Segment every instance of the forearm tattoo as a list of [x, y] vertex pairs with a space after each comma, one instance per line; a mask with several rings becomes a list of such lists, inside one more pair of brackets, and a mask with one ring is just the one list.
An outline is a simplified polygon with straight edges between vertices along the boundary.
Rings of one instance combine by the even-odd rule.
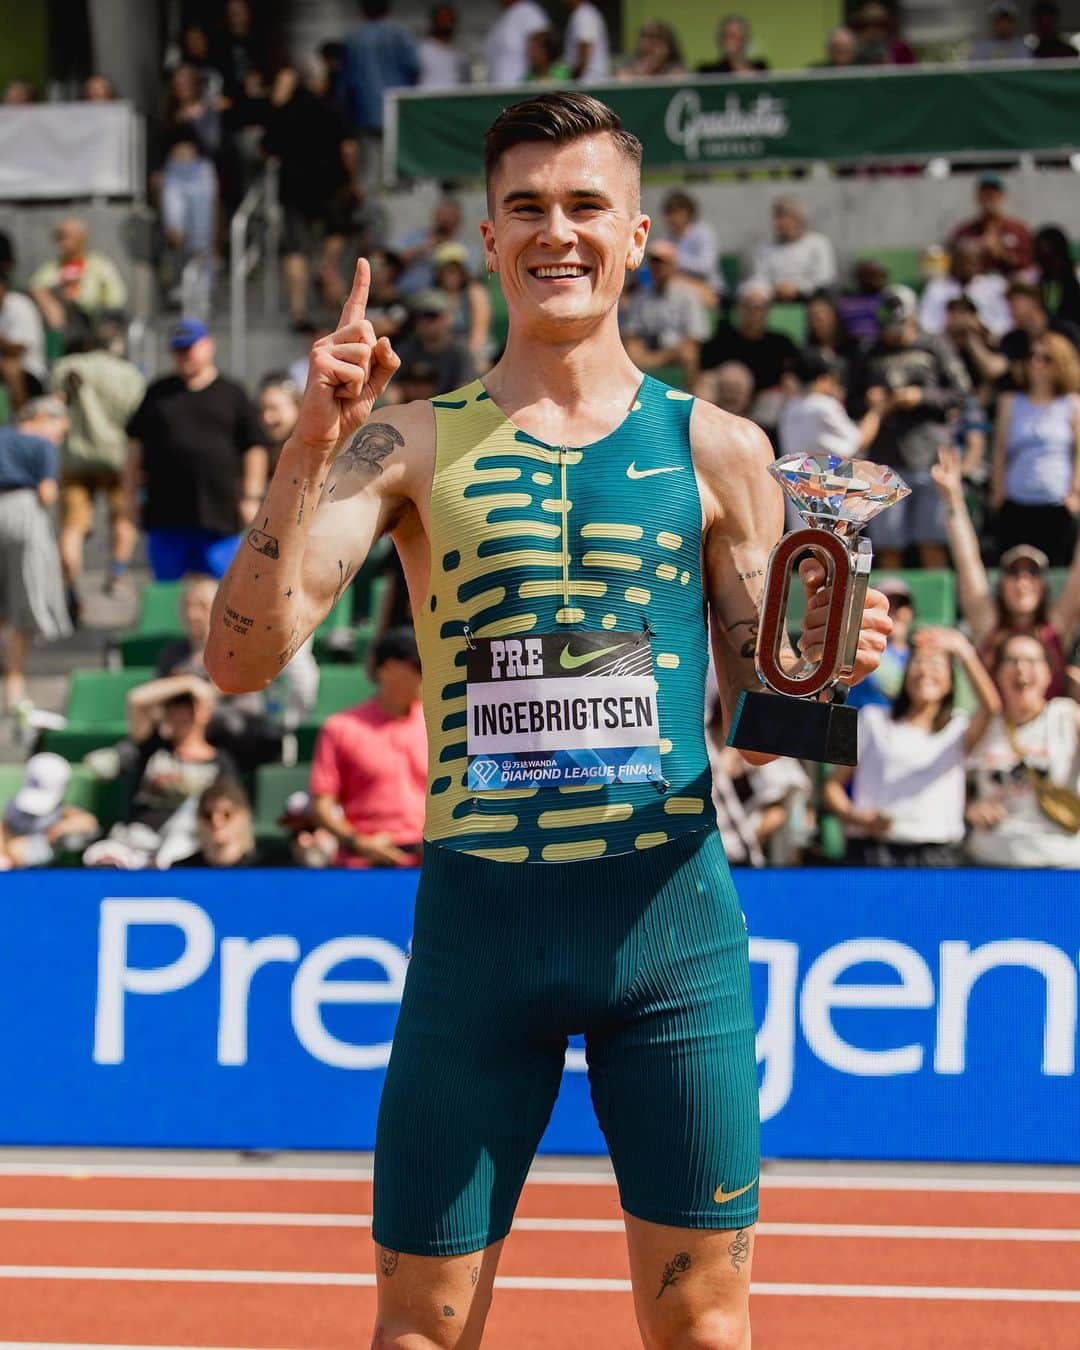
[[680, 1275], [684, 1274], [691, 1267], [692, 1261], [689, 1253], [683, 1252], [677, 1254], [665, 1265], [661, 1279], [660, 1287], [657, 1296], [657, 1300], [662, 1296], [666, 1289], [678, 1283]]
[[276, 561], [280, 555], [278, 539], [263, 529], [251, 528], [247, 534], [247, 543], [257, 552]]

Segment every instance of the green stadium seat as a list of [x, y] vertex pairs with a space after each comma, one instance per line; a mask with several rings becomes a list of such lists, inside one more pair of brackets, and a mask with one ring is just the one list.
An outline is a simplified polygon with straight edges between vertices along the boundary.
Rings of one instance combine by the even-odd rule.
[[140, 633], [136, 632], [119, 638], [116, 643], [116, 648], [120, 654], [122, 666], [126, 668], [135, 667], [156, 667], [158, 658], [163, 649], [181, 636], [173, 633]]
[[293, 766], [275, 765], [263, 765], [256, 770], [254, 795], [255, 801], [255, 823], [260, 831], [273, 829], [282, 813], [288, 797], [295, 791], [307, 791], [310, 769], [310, 763], [299, 763]]
[[487, 289], [491, 305], [490, 346], [492, 354], [498, 354], [504, 348], [509, 332], [509, 314], [504, 294], [497, 274], [490, 274], [487, 278]]
[[73, 768], [65, 800], [70, 804], [79, 806], [91, 812], [97, 819], [103, 831], [107, 831], [114, 823], [123, 818], [127, 805], [130, 784], [126, 775], [110, 780], [96, 779], [86, 767], [77, 764]]
[[142, 587], [140, 610], [134, 631], [141, 634], [154, 634], [167, 633], [174, 636], [183, 635], [183, 629], [179, 613], [179, 604], [183, 586], [181, 581], [171, 582], [148, 582]]
[[798, 348], [805, 344], [807, 332], [807, 321], [806, 306], [800, 303], [776, 303], [769, 308], [767, 324], [769, 329], [787, 336]]
[[114, 744], [127, 735], [126, 698], [130, 689], [156, 677], [153, 667], [129, 667], [118, 671], [94, 670], [76, 670], [72, 672], [66, 712], [67, 724], [64, 728], [43, 730], [39, 742], [39, 748], [57, 753], [72, 761], [77, 761], [92, 750]]
[[375, 687], [362, 665], [332, 665], [321, 667], [319, 692], [313, 716], [300, 723], [295, 732], [299, 760], [310, 760], [320, 727], [332, 713], [355, 706], [367, 700], [374, 692]]
[[[912, 591], [918, 624], [953, 627], [957, 623], [955, 574], [949, 569], [905, 569], [894, 572], [873, 572], [872, 585], [886, 576], [895, 576], [904, 580]], [[796, 631], [801, 624], [805, 608], [805, 594], [801, 585], [794, 581], [789, 592], [788, 619], [789, 630]]]
[[857, 261], [878, 261], [888, 270], [888, 284], [903, 284], [918, 290], [922, 289], [924, 282], [921, 266], [922, 247], [906, 248], [877, 248], [862, 250], [856, 256]]
[[740, 258], [738, 254], [727, 253], [721, 255], [719, 260], [720, 266], [720, 271], [724, 286], [724, 294], [727, 299], [733, 297], [740, 280]]
[[5, 425], [11, 421], [12, 411], [11, 399], [6, 385], [0, 384], [0, 425]]

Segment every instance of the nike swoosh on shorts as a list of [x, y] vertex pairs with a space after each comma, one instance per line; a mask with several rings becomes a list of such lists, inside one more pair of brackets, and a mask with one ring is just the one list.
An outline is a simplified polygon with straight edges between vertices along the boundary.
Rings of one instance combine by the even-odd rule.
[[751, 1183], [737, 1190], [730, 1193], [725, 1193], [722, 1185], [718, 1187], [714, 1194], [714, 1201], [718, 1204], [723, 1204], [740, 1196], [750, 1190], [757, 1183], [757, 1177]]
[[642, 470], [637, 469], [632, 461], [626, 470], [626, 476], [633, 480], [641, 479], [657, 475], [680, 471], [686, 466], [681, 465], [658, 467]]

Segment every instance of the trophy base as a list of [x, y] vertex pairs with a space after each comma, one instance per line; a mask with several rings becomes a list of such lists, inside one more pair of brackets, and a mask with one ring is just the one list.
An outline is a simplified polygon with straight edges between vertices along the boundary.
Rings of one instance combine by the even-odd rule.
[[853, 767], [857, 764], [857, 710], [846, 705], [792, 698], [769, 693], [744, 691], [739, 697], [727, 743], [738, 749]]

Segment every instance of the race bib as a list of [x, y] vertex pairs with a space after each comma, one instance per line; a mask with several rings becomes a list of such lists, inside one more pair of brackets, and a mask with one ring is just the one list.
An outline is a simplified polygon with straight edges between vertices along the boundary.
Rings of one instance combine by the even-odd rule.
[[650, 642], [648, 634], [605, 631], [485, 639], [473, 638], [467, 654], [467, 730], [468, 786], [474, 790], [661, 781], [658, 708]]

